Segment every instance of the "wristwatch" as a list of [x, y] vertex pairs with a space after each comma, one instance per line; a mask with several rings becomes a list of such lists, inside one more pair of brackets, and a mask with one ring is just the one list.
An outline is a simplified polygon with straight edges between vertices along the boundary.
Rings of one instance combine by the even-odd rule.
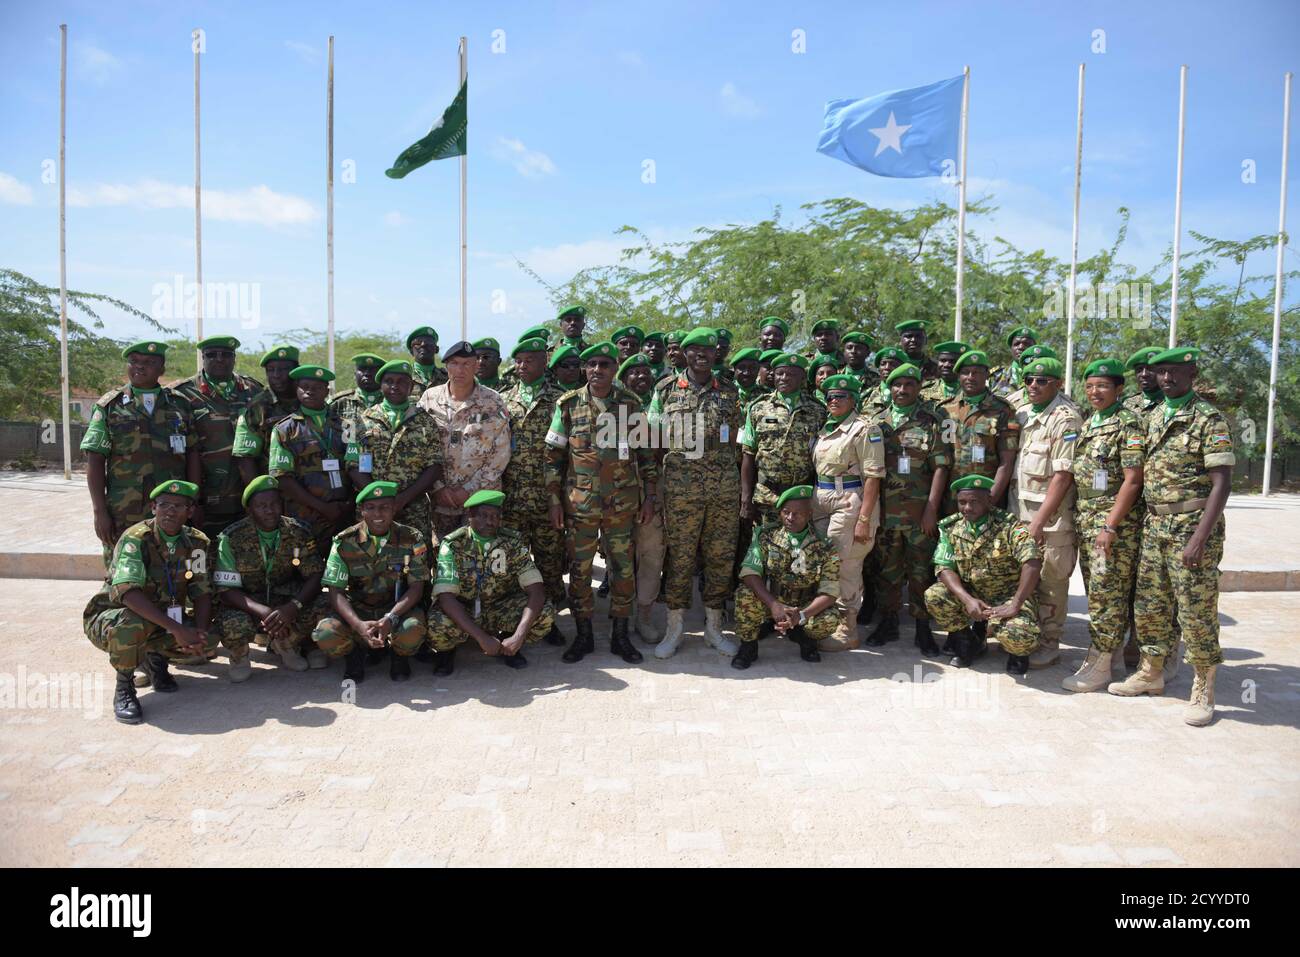
[[400, 623], [400, 617], [392, 612], [390, 612], [384, 616], [385, 620], [389, 621], [391, 626], [396, 629]]
[[803, 609], [800, 609], [799, 620], [799, 625], [802, 626], [806, 624], [808, 620], [808, 617], [806, 613]]
[[296, 597], [292, 597], [288, 600], [300, 611], [302, 610], [304, 606], [302, 601], [298, 600]]

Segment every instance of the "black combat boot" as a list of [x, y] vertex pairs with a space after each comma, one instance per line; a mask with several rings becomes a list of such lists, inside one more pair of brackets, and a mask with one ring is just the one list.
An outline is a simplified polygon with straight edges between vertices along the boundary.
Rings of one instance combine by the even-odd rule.
[[858, 624], [869, 624], [874, 616], [875, 610], [875, 598], [874, 589], [869, 588], [864, 591], [861, 606], [858, 611], [856, 619]]
[[361, 641], [356, 641], [345, 657], [345, 666], [343, 680], [351, 680], [358, 684], [364, 680], [367, 657], [367, 648]]
[[576, 619], [576, 634], [572, 643], [562, 656], [562, 660], [567, 663], [575, 663], [581, 660], [586, 654], [591, 653], [595, 650], [591, 619]]
[[971, 646], [975, 639], [971, 628], [967, 627], [962, 629], [949, 632], [943, 647], [943, 653], [952, 655], [950, 665], [957, 667], [969, 667], [971, 659]]
[[130, 724], [138, 724], [143, 722], [142, 710], [134, 686], [134, 669], [118, 670], [113, 701], [114, 716], [120, 722]]
[[736, 655], [731, 659], [731, 666], [739, 670], [746, 670], [757, 658], [758, 640], [752, 641], [744, 641], [740, 643], [740, 648]]
[[974, 622], [971, 626], [972, 631], [980, 642], [985, 642], [987, 634], [987, 621], [982, 620]]
[[457, 649], [454, 647], [446, 651], [439, 651], [435, 649], [434, 653], [433, 674], [437, 676], [448, 676], [452, 674], [454, 670], [454, 657]]
[[371, 648], [367, 646], [365, 653], [364, 662], [366, 666], [374, 666], [381, 663], [386, 652], [386, 648]]
[[607, 598], [610, 592], [610, 575], [608, 569], [606, 569], [604, 578], [597, 591], [597, 597], [602, 598]]
[[390, 655], [390, 680], [397, 682], [408, 681], [412, 673], [408, 657], [397, 654], [394, 649]]
[[1029, 669], [1029, 655], [1009, 655], [1006, 666], [1006, 672], [1014, 677], [1022, 677], [1026, 675]]
[[497, 656], [498, 660], [508, 667], [516, 670], [521, 669], [526, 667], [528, 663], [521, 650], [513, 655], [502, 654]]
[[167, 659], [162, 653], [150, 651], [145, 654], [151, 676], [153, 689], [157, 692], [170, 693], [178, 690], [178, 685], [174, 678], [169, 672]]
[[558, 628], [558, 624], [553, 623], [550, 629], [543, 639], [547, 644], [555, 646], [564, 646], [567, 640], [560, 629]]
[[429, 641], [426, 638], [421, 644], [415, 656], [415, 660], [424, 663], [433, 662], [435, 654]]
[[819, 662], [821, 658], [816, 641], [807, 634], [803, 627], [797, 627], [791, 630], [791, 637], [799, 645], [801, 659], [808, 662]]
[[939, 656], [940, 649], [933, 636], [929, 620], [914, 621], [915, 629], [915, 643], [925, 657]]
[[898, 613], [884, 613], [872, 635], [865, 640], [865, 644], [874, 647], [879, 647], [899, 639], [899, 618]]
[[619, 655], [626, 663], [639, 663], [643, 661], [643, 656], [632, 644], [628, 636], [628, 618], [623, 618], [612, 618], [610, 648], [612, 653]]

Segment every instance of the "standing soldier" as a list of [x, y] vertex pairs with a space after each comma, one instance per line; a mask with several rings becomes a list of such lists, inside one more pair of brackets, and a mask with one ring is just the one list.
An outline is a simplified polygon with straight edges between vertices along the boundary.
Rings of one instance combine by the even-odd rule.
[[312, 636], [317, 646], [331, 658], [346, 657], [344, 679], [360, 683], [364, 678], [367, 648], [378, 650], [391, 645], [390, 679], [401, 682], [410, 679], [409, 657], [415, 654], [426, 637], [427, 621], [421, 606], [429, 576], [427, 540], [418, 530], [395, 522], [397, 486], [393, 483], [375, 481], [363, 488], [356, 498], [362, 521], [342, 531], [332, 543], [321, 584], [329, 588], [330, 614], [319, 621]]
[[237, 421], [232, 453], [242, 481], [245, 486], [255, 478], [266, 473], [271, 432], [278, 423], [298, 409], [295, 385], [289, 374], [300, 364], [298, 348], [288, 345], [274, 347], [263, 356], [260, 363], [266, 375], [268, 388], [257, 394]]
[[783, 351], [785, 343], [790, 331], [790, 324], [784, 319], [773, 316], [768, 316], [763, 319], [760, 326], [759, 335], [760, 348], [764, 351]]
[[1119, 359], [1100, 359], [1088, 365], [1084, 373], [1085, 393], [1094, 411], [1075, 444], [1072, 469], [1076, 490], [1076, 526], [1080, 544], [1079, 560], [1088, 599], [1090, 643], [1085, 661], [1075, 674], [1064, 679], [1062, 685], [1066, 690], [1078, 692], [1098, 691], [1110, 682], [1113, 653], [1122, 645], [1129, 626], [1129, 610], [1135, 582], [1143, 512], [1141, 504], [1146, 438], [1144, 420], [1120, 403], [1124, 381]]
[[634, 355], [640, 352], [645, 338], [645, 333], [641, 328], [635, 325], [628, 325], [615, 330], [609, 339], [617, 348], [616, 364], [621, 364]]
[[927, 332], [929, 321], [922, 318], [895, 323], [895, 329], [899, 334], [899, 348], [906, 354], [906, 361], [914, 365], [922, 372], [922, 385], [938, 377], [939, 373], [937, 365], [933, 359], [927, 357], [926, 348], [928, 339]]
[[502, 385], [499, 373], [501, 359], [499, 342], [495, 338], [487, 337], [474, 341], [473, 346], [477, 362], [476, 380], [480, 385], [498, 392]]
[[760, 352], [756, 385], [769, 393], [774, 387], [771, 370], [771, 362], [785, 353], [780, 349], [771, 349]]
[[230, 656], [230, 680], [236, 683], [250, 678], [249, 644], [260, 631], [270, 639], [270, 647], [290, 671], [327, 667], [327, 657], [313, 645], [306, 660], [299, 651], [328, 609], [319, 587], [324, 564], [307, 525], [285, 516], [278, 481], [263, 475], [249, 482], [242, 496], [247, 517], [230, 525], [219, 537], [213, 579], [218, 600], [216, 623]]
[[775, 508], [780, 522], [763, 525], [749, 549], [739, 571], [742, 585], [736, 596], [736, 630], [741, 646], [730, 664], [741, 671], [748, 668], [757, 658], [758, 642], [766, 630], [774, 630], [798, 643], [803, 661], [819, 662], [818, 641], [829, 637], [837, 624], [836, 602], [839, 594], [840, 564], [835, 548], [811, 525], [811, 485], [789, 487], [780, 497]]
[[[653, 605], [657, 602], [661, 592], [665, 550], [662, 498], [655, 502], [654, 513], [649, 521], [635, 526], [633, 530], [637, 608], [635, 628], [646, 644], [655, 644], [662, 638], [652, 621]], [[641, 401], [641, 415], [637, 422], [645, 423], [648, 432], [648, 410], [653, 397], [656, 378], [648, 358], [644, 353], [630, 358], [619, 367], [619, 381]]]
[[651, 521], [657, 502], [656, 469], [653, 454], [642, 442], [633, 443], [627, 424], [641, 419], [641, 400], [614, 383], [617, 349], [607, 341], [590, 347], [582, 354], [588, 384], [558, 398], [545, 442], [549, 447], [545, 472], [552, 528], [566, 529], [570, 540], [569, 605], [576, 622], [576, 638], [561, 658], [572, 664], [594, 650], [592, 580], [592, 565], [599, 540], [603, 546], [611, 584], [611, 651], [632, 664], [643, 659], [628, 638], [628, 622], [634, 602], [633, 526]]
[[797, 485], [809, 485], [813, 478], [812, 447], [826, 419], [826, 409], [809, 396], [804, 388], [807, 361], [802, 355], [785, 354], [772, 362], [777, 391], [753, 400], [746, 411], [741, 438], [742, 451], [740, 493], [741, 517], [759, 525], [776, 522], [776, 501], [787, 489]]
[[683, 373], [685, 366], [685, 355], [682, 349], [681, 344], [689, 330], [677, 329], [668, 333], [665, 338], [666, 347], [665, 354], [667, 362], [665, 370], [656, 380], [656, 385], [666, 377], [676, 377]]
[[846, 333], [842, 338], [842, 348], [845, 358], [845, 364], [839, 372], [854, 376], [859, 382], [859, 392], [865, 394], [880, 383], [880, 374], [869, 364], [874, 344], [869, 334], [859, 331]]
[[938, 374], [936, 378], [924, 386], [921, 393], [921, 400], [933, 402], [937, 407], [955, 398], [961, 393], [960, 384], [955, 369], [955, 364], [961, 356], [971, 349], [966, 343], [953, 340], [939, 344], [934, 347], [934, 360]]
[[127, 385], [109, 391], [97, 401], [79, 449], [87, 453], [87, 482], [94, 513], [94, 532], [102, 544], [106, 569], [112, 569], [110, 559], [118, 539], [126, 529], [149, 517], [150, 492], [165, 480], [189, 478], [196, 486], [201, 480], [202, 466], [189, 401], [158, 384], [165, 367], [166, 343], [146, 340], [126, 347], [121, 354], [127, 362]]
[[715, 332], [718, 339], [718, 344], [714, 362], [713, 372], [719, 379], [734, 385], [734, 374], [726, 358], [730, 351], [732, 339], [732, 335], [730, 331], [724, 328], [716, 328]]
[[[548, 373], [546, 363], [550, 356], [550, 331], [543, 325], [536, 325], [523, 331], [518, 338], [517, 343], [521, 343], [534, 339], [540, 339], [543, 344], [543, 377], [554, 380]], [[506, 392], [514, 387], [519, 382], [518, 369], [515, 354], [511, 353], [512, 362], [504, 371], [500, 372], [500, 387], [497, 391], [504, 396]]]
[[816, 349], [816, 356], [832, 356], [836, 361], [836, 369], [844, 363], [844, 357], [840, 350], [840, 324], [838, 319], [827, 318], [816, 321], [812, 326], [811, 333]]
[[356, 387], [336, 394], [329, 404], [329, 408], [336, 413], [348, 429], [347, 441], [353, 442], [361, 428], [360, 419], [365, 411], [380, 404], [383, 399], [378, 380], [378, 371], [385, 363], [383, 357], [370, 353], [360, 353], [352, 357]]
[[561, 330], [562, 338], [557, 345], [568, 345], [573, 347], [579, 355], [591, 345], [583, 337], [586, 313], [584, 305], [573, 304], [563, 308], [556, 318]]
[[875, 362], [880, 378], [879, 386], [863, 391], [859, 411], [871, 420], [888, 409], [891, 401], [891, 392], [885, 381], [894, 370], [909, 361], [905, 352], [895, 347], [884, 347], [876, 353]]
[[[502, 394], [509, 417], [512, 450], [502, 481], [503, 488], [508, 489], [502, 520], [505, 526], [518, 532], [528, 543], [552, 607], [559, 608], [564, 599], [565, 542], [562, 531], [555, 529], [550, 521], [549, 498], [546, 485], [547, 433], [557, 400], [566, 391], [546, 377], [545, 339], [533, 338], [520, 341], [511, 352], [515, 367], [515, 383]], [[564, 637], [554, 623], [545, 638], [550, 645], [564, 645]]]
[[647, 357], [650, 363], [652, 378], [652, 383], [668, 371], [665, 360], [666, 344], [666, 334], [662, 332], [652, 332], [647, 334], [642, 345], [642, 351]]
[[744, 348], [735, 353], [731, 360], [734, 381], [738, 390], [742, 411], [747, 408], [750, 402], [759, 397], [770, 393], [771, 389], [758, 383], [760, 352], [757, 348]]
[[866, 643], [877, 647], [899, 638], [900, 587], [906, 580], [909, 590], [909, 609], [915, 623], [915, 643], [925, 656], [941, 653], [932, 636], [924, 595], [933, 580], [932, 560], [938, 533], [938, 522], [951, 464], [950, 446], [943, 440], [944, 414], [919, 399], [922, 371], [909, 362], [893, 370], [885, 381], [891, 392], [891, 406], [875, 418], [884, 440], [886, 473], [883, 501], [884, 522], [878, 543], [880, 572], [877, 605], [882, 611], [881, 623]]
[[1229, 493], [1235, 458], [1229, 426], [1222, 414], [1192, 390], [1200, 349], [1183, 346], [1161, 352], [1150, 359], [1165, 397], [1164, 407], [1148, 417], [1144, 493], [1146, 512], [1137, 579], [1136, 622], [1142, 657], [1139, 670], [1123, 682], [1110, 685], [1108, 691], [1117, 695], [1159, 694], [1163, 690], [1162, 661], [1175, 650], [1178, 635], [1186, 642], [1186, 661], [1196, 669], [1184, 722], [1194, 726], [1208, 725], [1214, 718], [1214, 679], [1221, 660], [1218, 617], [1219, 570], [1225, 531], [1223, 512]]
[[437, 425], [442, 447], [444, 477], [431, 488], [434, 505], [434, 532], [439, 539], [462, 524], [465, 501], [479, 489], [500, 490], [502, 476], [510, 457], [510, 432], [508, 411], [499, 394], [475, 381], [478, 364], [474, 348], [469, 342], [461, 341], [452, 345], [442, 356], [449, 382], [427, 389], [418, 402], [419, 408], [431, 414]]
[[824, 397], [821, 388], [825, 380], [836, 373], [841, 364], [840, 358], [833, 354], [817, 354], [809, 365], [811, 380], [808, 384], [810, 392], [816, 400], [824, 404]]
[[[988, 389], [989, 361], [984, 351], [972, 350], [963, 353], [954, 366], [959, 383], [960, 394], [943, 402], [940, 408], [954, 423], [952, 430], [953, 459], [952, 477], [961, 479], [968, 475], [982, 475], [992, 480], [991, 493], [994, 504], [1004, 502], [1011, 479], [1020, 442], [1020, 424], [1010, 404], [992, 394]], [[944, 515], [956, 513], [956, 500], [950, 495], [945, 498]]]
[[572, 346], [564, 345], [555, 349], [548, 363], [548, 370], [563, 392], [582, 385], [582, 369], [579, 351]]
[[416, 387], [423, 391], [433, 386], [447, 383], [447, 371], [436, 365], [439, 335], [432, 327], [422, 326], [411, 332], [406, 339], [406, 346], [413, 359]]
[[1077, 409], [1060, 393], [1064, 371], [1060, 361], [1053, 358], [1035, 359], [1024, 370], [1026, 402], [1016, 413], [1021, 429], [1020, 449], [1010, 491], [1013, 514], [1028, 524], [1030, 533], [1042, 553], [1042, 569], [1037, 591], [1041, 643], [1029, 659], [1032, 668], [1044, 668], [1056, 663], [1067, 614], [1069, 583], [1077, 557], [1076, 534], [1073, 518], [1076, 491], [1072, 469], [1076, 444], [1083, 425]]
[[1137, 388], [1123, 402], [1124, 406], [1140, 416], [1144, 424], [1153, 411], [1159, 411], [1164, 402], [1164, 395], [1159, 386], [1155, 369], [1150, 364], [1151, 357], [1165, 350], [1160, 347], [1145, 347], [1136, 351], [1125, 364], [1125, 372], [1133, 372]]
[[1038, 342], [1037, 334], [1030, 327], [1023, 326], [1010, 330], [1005, 340], [1011, 355], [1010, 361], [1006, 366], [993, 369], [989, 378], [990, 389], [998, 396], [1004, 398], [1021, 389], [1023, 372], [1019, 361], [1024, 352]]

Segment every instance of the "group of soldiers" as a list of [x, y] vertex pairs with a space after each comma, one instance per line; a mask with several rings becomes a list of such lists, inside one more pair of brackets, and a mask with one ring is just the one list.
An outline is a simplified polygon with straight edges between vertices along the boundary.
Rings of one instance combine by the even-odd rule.
[[[1179, 642], [1196, 674], [1184, 721], [1201, 726], [1213, 720], [1215, 667], [1222, 661], [1215, 610], [1234, 447], [1226, 418], [1194, 390], [1198, 349], [1153, 347], [1087, 364], [1082, 381], [1089, 415], [1064, 391], [1060, 357], [1027, 326], [1009, 333], [1005, 365], [961, 341], [929, 344], [926, 320], [899, 322], [895, 347], [827, 318], [812, 323], [813, 351], [787, 350], [790, 323], [776, 316], [758, 322], [758, 346], [733, 350], [730, 331], [701, 326], [650, 335], [629, 324], [598, 343], [585, 340], [586, 309], [577, 304], [520, 336], [504, 373], [498, 340], [458, 341], [440, 354], [436, 330], [421, 326], [406, 338], [409, 357], [352, 356], [355, 387], [329, 395], [335, 375], [283, 344], [260, 358], [267, 384], [234, 372], [238, 340], [222, 335], [200, 341], [200, 373], [164, 388], [165, 343], [145, 340], [125, 348], [128, 383], [99, 399], [82, 445], [107, 578], [84, 612], [85, 632], [116, 669], [115, 716], [131, 724], [143, 720], [136, 686], [176, 691], [168, 662], [204, 663], [225, 646], [231, 682], [250, 678], [249, 646], [264, 642], [288, 670], [323, 668], [343, 657], [345, 678], [359, 683], [386, 652], [393, 681], [410, 679], [412, 657], [450, 675], [458, 647], [470, 642], [511, 668], [525, 667], [524, 643], [569, 644], [561, 658], [572, 664], [595, 651], [593, 559], [604, 556], [611, 651], [630, 664], [643, 661], [629, 628], [658, 659], [670, 658], [685, 640], [684, 617], [699, 589], [705, 614], [703, 641], [743, 670], [754, 665], [760, 638], [777, 634], [797, 643], [802, 660], [859, 647], [861, 626], [879, 620], [864, 643], [876, 647], [898, 640], [904, 590], [920, 654], [968, 668], [995, 638], [1014, 677], [1058, 663], [1071, 573], [1079, 563], [1088, 591], [1090, 648], [1065, 690], [1159, 695], [1177, 667]], [[575, 622], [571, 641], [555, 623], [564, 605]], [[1137, 670], [1125, 669], [1124, 643], [1133, 632]], [[666, 629], [653, 623], [655, 603], [667, 604]]]

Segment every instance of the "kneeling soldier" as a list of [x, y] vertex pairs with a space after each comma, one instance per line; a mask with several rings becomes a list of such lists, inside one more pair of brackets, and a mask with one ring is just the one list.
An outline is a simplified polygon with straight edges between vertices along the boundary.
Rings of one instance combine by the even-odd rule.
[[[211, 628], [211, 588], [207, 570], [210, 542], [202, 532], [186, 525], [194, 509], [199, 486], [175, 479], [161, 483], [151, 491], [153, 517], [127, 528], [115, 546], [104, 585], [83, 612], [84, 633], [97, 648], [107, 652], [117, 675], [113, 704], [115, 719], [135, 725], [144, 720], [133, 682], [134, 670], [146, 659], [155, 692], [175, 692], [179, 687], [168, 671], [167, 657], [205, 656], [215, 649], [219, 633]], [[184, 621], [186, 605], [192, 606], [192, 626]]]
[[309, 526], [283, 515], [283, 503], [277, 480], [264, 475], [252, 479], [241, 496], [247, 516], [229, 526], [218, 538], [216, 570], [212, 576], [220, 606], [216, 621], [231, 657], [230, 679], [238, 683], [250, 678], [249, 642], [260, 631], [270, 639], [270, 646], [289, 670], [298, 671], [327, 667], [327, 655], [313, 646], [306, 660], [298, 650], [329, 609], [319, 589], [323, 565]]
[[426, 635], [426, 617], [420, 606], [428, 578], [427, 539], [422, 531], [396, 522], [398, 484], [378, 481], [369, 483], [356, 498], [362, 521], [335, 536], [321, 583], [330, 589], [329, 600], [334, 614], [322, 619], [313, 632], [313, 640], [331, 659], [347, 655], [344, 678], [362, 682], [367, 648], [380, 649], [391, 644], [390, 676], [393, 681], [406, 681], [410, 675], [409, 656], [415, 655]]
[[456, 647], [472, 638], [487, 655], [497, 657], [510, 668], [523, 668], [528, 663], [520, 651], [525, 641], [535, 643], [548, 634], [556, 616], [553, 606], [546, 600], [543, 578], [533, 562], [526, 541], [515, 531], [499, 525], [505, 493], [483, 489], [470, 496], [464, 504], [469, 525], [455, 530], [440, 540], [433, 591], [437, 602], [431, 613], [429, 632], [435, 655], [434, 674], [451, 675]]
[[736, 590], [735, 629], [742, 646], [731, 662], [736, 669], [747, 669], [757, 658], [758, 640], [769, 626], [798, 643], [804, 661], [820, 661], [817, 642], [830, 636], [842, 620], [835, 603], [839, 595], [840, 561], [833, 546], [811, 526], [813, 487], [800, 484], [784, 491], [775, 503], [779, 522], [765, 525], [758, 532], [738, 572], [744, 588]]
[[1039, 549], [1025, 526], [1007, 512], [991, 506], [992, 478], [971, 474], [950, 484], [959, 512], [940, 521], [940, 540], [933, 557], [938, 579], [925, 593], [925, 604], [938, 626], [946, 631], [957, 653], [952, 663], [965, 668], [984, 650], [984, 640], [974, 632], [973, 623], [988, 622], [988, 637], [996, 637], [1009, 656], [1006, 671], [1017, 677], [1028, 673], [1029, 657], [1040, 641], [1035, 593], [1042, 565]]

